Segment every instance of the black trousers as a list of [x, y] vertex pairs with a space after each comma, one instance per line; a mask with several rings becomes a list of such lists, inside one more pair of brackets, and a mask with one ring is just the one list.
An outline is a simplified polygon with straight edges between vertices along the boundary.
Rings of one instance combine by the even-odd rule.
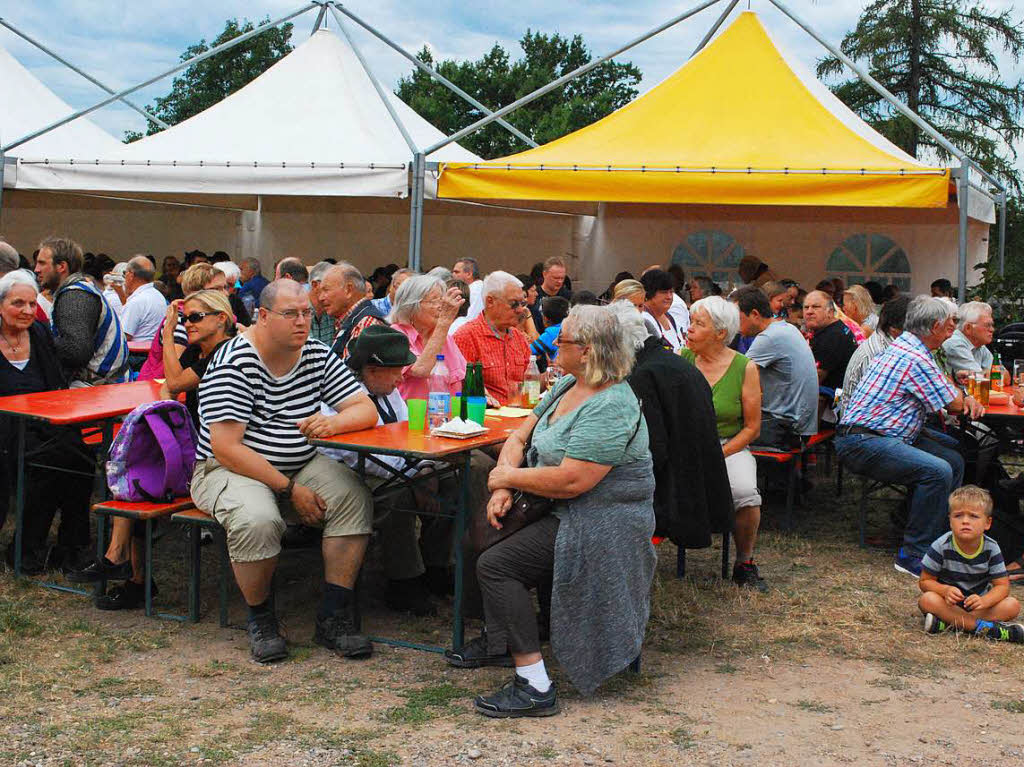
[[[536, 613], [530, 591], [536, 587], [543, 603], [549, 600], [553, 573], [555, 542], [560, 521], [555, 515], [549, 515], [526, 527], [485, 551], [476, 561], [476, 572], [487, 630], [488, 654], [499, 655], [506, 653], [524, 654], [541, 651]], [[548, 604], [542, 604], [542, 611], [547, 612]]]

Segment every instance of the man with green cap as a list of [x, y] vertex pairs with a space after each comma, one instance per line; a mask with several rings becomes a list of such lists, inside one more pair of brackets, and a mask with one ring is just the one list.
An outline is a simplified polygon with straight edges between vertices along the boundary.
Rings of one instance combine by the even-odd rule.
[[[425, 570], [424, 555], [436, 566], [447, 568], [451, 547], [451, 526], [447, 519], [434, 517], [424, 521], [422, 554], [417, 529], [417, 515], [409, 512], [415, 509], [439, 511], [434, 493], [406, 491], [377, 504], [375, 525], [381, 532], [382, 557], [388, 584], [384, 602], [393, 609], [411, 612], [418, 616], [434, 614], [436, 610], [423, 577]], [[348, 343], [346, 364], [360, 383], [378, 412], [378, 425], [408, 421], [408, 409], [397, 388], [406, 367], [415, 363], [417, 358], [410, 350], [408, 336], [388, 325], [369, 325]], [[394, 475], [371, 460], [365, 463], [365, 480], [372, 490]], [[397, 456], [378, 455], [374, 457], [398, 471], [412, 475], [430, 469], [421, 463], [409, 469], [407, 459]], [[356, 452], [322, 447], [321, 452], [356, 469], [358, 460]], [[330, 409], [322, 404], [325, 414], [330, 414]]]

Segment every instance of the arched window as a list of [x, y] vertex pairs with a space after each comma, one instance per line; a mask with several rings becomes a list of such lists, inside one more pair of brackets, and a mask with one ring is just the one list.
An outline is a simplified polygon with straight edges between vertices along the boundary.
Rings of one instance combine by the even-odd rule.
[[826, 260], [825, 271], [829, 277], [841, 277], [847, 285], [862, 284], [867, 281], [873, 280], [883, 285], [892, 284], [899, 288], [901, 292], [909, 292], [911, 288], [911, 269], [908, 257], [902, 247], [884, 235], [875, 233], [853, 235], [841, 243]]
[[740, 260], [744, 257], [744, 251], [741, 245], [729, 235], [719, 231], [699, 231], [689, 235], [674, 249], [672, 263], [682, 266], [687, 276], [705, 276], [724, 287], [728, 283], [741, 284], [737, 269]]

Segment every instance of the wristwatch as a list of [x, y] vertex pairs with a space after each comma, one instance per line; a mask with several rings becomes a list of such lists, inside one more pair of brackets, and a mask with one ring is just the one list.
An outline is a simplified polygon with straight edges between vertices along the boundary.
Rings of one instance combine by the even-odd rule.
[[285, 488], [274, 493], [279, 501], [290, 500], [292, 495], [295, 482], [294, 477], [290, 477], [288, 483]]

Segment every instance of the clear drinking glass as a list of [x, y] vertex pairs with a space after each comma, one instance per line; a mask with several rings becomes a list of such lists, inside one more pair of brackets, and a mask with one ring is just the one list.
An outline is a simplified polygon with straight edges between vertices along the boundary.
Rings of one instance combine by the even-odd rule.
[[1016, 359], [1013, 363], [1013, 386], [1020, 387], [1024, 387], [1024, 360], [1020, 359]]

